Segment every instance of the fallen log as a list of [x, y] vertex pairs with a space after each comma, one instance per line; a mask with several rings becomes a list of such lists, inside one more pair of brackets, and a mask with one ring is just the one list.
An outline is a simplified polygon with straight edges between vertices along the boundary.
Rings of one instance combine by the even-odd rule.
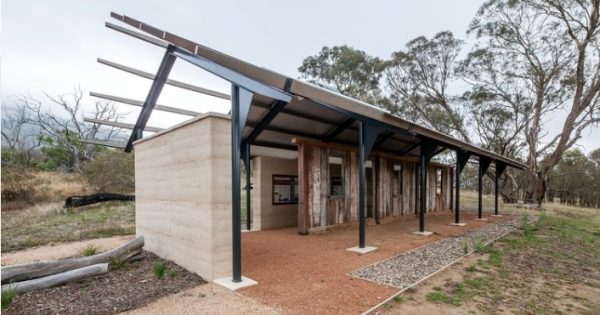
[[144, 244], [143, 236], [140, 236], [119, 247], [106, 252], [91, 256], [85, 257], [77, 257], [61, 260], [44, 261], [6, 266], [1, 268], [1, 283], [4, 284], [6, 283], [34, 279], [75, 269], [102, 263], [109, 263], [114, 260], [119, 260], [124, 261], [139, 253]]
[[91, 204], [108, 201], [135, 201], [135, 195], [128, 195], [109, 193], [98, 193], [86, 196], [72, 196], [65, 199], [64, 208], [75, 207], [79, 207]]
[[3, 293], [7, 290], [14, 290], [17, 292], [26, 292], [53, 287], [58, 285], [105, 273], [108, 271], [108, 263], [102, 263], [84, 267], [35, 279], [14, 283], [2, 285], [1, 290]]

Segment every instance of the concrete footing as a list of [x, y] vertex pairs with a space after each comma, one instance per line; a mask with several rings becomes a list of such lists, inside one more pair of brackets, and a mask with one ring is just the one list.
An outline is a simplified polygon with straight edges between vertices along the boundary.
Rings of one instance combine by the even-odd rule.
[[229, 277], [221, 278], [213, 280], [213, 282], [226, 288], [232, 291], [251, 286], [255, 285], [258, 283], [256, 281], [246, 277], [242, 276], [241, 282], [237, 282], [237, 283], [232, 281], [233, 277]]
[[464, 226], [467, 224], [465, 223], [461, 223], [463, 222], [457, 223], [454, 222], [449, 224], [452, 226]]
[[487, 221], [487, 218], [476, 218], [475, 220], [483, 221]]
[[502, 215], [490, 215], [493, 217], [502, 217]]
[[416, 231], [412, 233], [417, 235], [424, 236], [429, 236], [433, 234], [433, 232], [429, 231], [419, 232], [421, 231]]
[[369, 246], [365, 246], [363, 249], [357, 246], [355, 247], [348, 248], [345, 250], [358, 253], [363, 254], [373, 251], [374, 251], [378, 248], [377, 247]]

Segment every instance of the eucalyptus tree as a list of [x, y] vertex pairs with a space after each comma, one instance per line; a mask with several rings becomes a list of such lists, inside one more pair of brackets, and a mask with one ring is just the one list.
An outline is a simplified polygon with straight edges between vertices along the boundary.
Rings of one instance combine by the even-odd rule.
[[[479, 45], [466, 61], [475, 68], [467, 72], [467, 76], [474, 86], [474, 90], [489, 101], [496, 102], [520, 115], [523, 121], [524, 138], [527, 149], [526, 159], [529, 167], [527, 176], [526, 199], [539, 203], [543, 201], [547, 189], [548, 177], [565, 152], [581, 138], [582, 132], [600, 122], [598, 107], [598, 96], [600, 87], [599, 4], [599, 0], [494, 0], [484, 3], [470, 27], [470, 32], [475, 33], [479, 41]], [[558, 120], [561, 113], [565, 113], [565, 118], [560, 119], [561, 127], [559, 132], [552, 134], [545, 124], [551, 119]]]
[[315, 55], [305, 58], [298, 70], [301, 74], [301, 78], [307, 79], [311, 82], [319, 84], [326, 84], [338, 90], [341, 94], [367, 102], [375, 104], [379, 103], [381, 95], [380, 80], [385, 66], [385, 62], [379, 58], [370, 56], [366, 52], [344, 45], [343, 46], [323, 47], [321, 51]]
[[447, 31], [438, 33], [430, 39], [423, 36], [415, 38], [406, 44], [405, 50], [394, 52], [385, 72], [386, 87], [389, 94], [389, 107], [393, 113], [418, 123], [421, 123], [435, 130], [456, 136], [467, 142], [472, 142], [466, 125], [468, 113], [457, 95], [457, 91], [453, 94], [450, 90], [452, 82], [456, 80], [455, 71], [458, 56], [463, 45], [463, 41], [454, 37], [452, 33]]

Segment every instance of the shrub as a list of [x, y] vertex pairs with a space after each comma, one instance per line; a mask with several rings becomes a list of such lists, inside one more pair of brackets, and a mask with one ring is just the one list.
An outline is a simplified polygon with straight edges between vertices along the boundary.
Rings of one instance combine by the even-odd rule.
[[92, 256], [98, 253], [99, 251], [99, 249], [93, 244], [89, 244], [81, 250], [81, 254], [84, 256]]
[[82, 174], [84, 179], [92, 188], [98, 192], [121, 193], [126, 193], [134, 191], [134, 160], [132, 155], [120, 151], [108, 150], [98, 154], [94, 159], [85, 163], [82, 168]]
[[164, 262], [158, 262], [153, 265], [153, 272], [154, 274], [157, 279], [162, 279], [164, 275], [166, 270], [166, 266]]

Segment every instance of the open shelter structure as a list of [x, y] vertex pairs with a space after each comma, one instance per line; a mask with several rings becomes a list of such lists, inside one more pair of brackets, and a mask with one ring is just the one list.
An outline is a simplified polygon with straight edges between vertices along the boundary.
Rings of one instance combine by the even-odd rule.
[[[136, 225], [138, 233], [162, 231], [151, 237], [145, 236], [150, 250], [165, 255], [209, 280], [226, 277], [221, 283], [235, 287], [244, 285], [241, 267], [241, 229], [253, 230], [297, 225], [299, 234], [311, 234], [335, 225], [359, 223], [356, 246], [348, 250], [365, 253], [376, 248], [367, 246], [366, 221], [370, 216], [375, 222], [391, 217], [414, 214], [419, 216], [417, 234], [427, 235], [425, 216], [426, 211], [453, 210], [455, 225], [460, 225], [460, 175], [469, 159], [479, 163], [479, 199], [478, 218], [483, 219], [482, 192], [483, 175], [494, 165], [495, 201], [494, 214], [498, 215], [499, 178], [507, 167], [526, 168], [524, 164], [405, 120], [382, 109], [319, 86], [259, 67], [123, 15], [111, 13], [111, 17], [131, 28], [106, 23], [107, 27], [162, 48], [165, 52], [156, 74], [148, 73], [102, 59], [98, 62], [154, 81], [144, 102], [98, 93], [93, 96], [142, 107], [135, 124], [85, 119], [90, 122], [132, 129], [127, 143], [87, 142], [122, 148], [127, 152], [136, 149]], [[196, 112], [156, 104], [165, 83], [232, 101], [230, 115]], [[231, 83], [231, 95], [169, 79], [169, 74], [177, 59], [190, 63]], [[166, 130], [146, 126], [154, 109], [196, 117]], [[169, 236], [187, 226], [210, 231], [200, 245], [190, 238], [175, 246], [168, 241]], [[185, 217], [165, 219], [166, 210], [156, 208], [156, 204], [175, 196], [183, 200], [178, 207], [190, 210]], [[456, 166], [430, 162], [432, 158], [447, 149], [456, 153]], [[195, 204], [185, 200], [201, 196], [198, 202], [208, 209], [201, 219], [193, 216]], [[177, 260], [175, 252], [187, 251], [197, 245], [203, 248], [201, 253]], [[202, 268], [194, 269], [195, 260], [206, 260], [207, 256], [213, 257]], [[242, 185], [242, 163], [247, 171]], [[143, 131], [157, 132], [144, 138]], [[199, 219], [204, 220], [196, 226], [189, 223]], [[247, 211], [242, 223], [242, 205]], [[196, 181], [189, 179], [199, 174], [203, 175]], [[242, 199], [242, 186], [246, 191]]]

